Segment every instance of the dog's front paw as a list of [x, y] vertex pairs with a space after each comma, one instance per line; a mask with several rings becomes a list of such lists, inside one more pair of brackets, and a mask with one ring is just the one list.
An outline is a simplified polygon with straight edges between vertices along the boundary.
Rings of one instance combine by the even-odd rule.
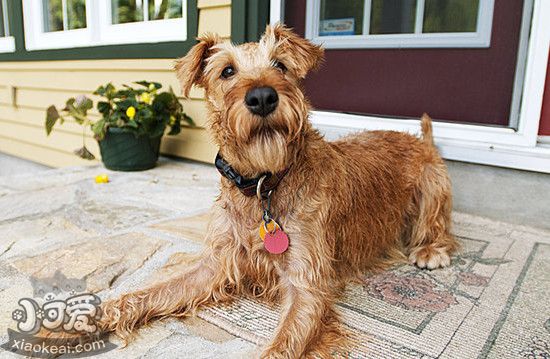
[[451, 261], [450, 257], [447, 252], [444, 248], [435, 248], [428, 246], [424, 247], [418, 248], [412, 251], [409, 257], [410, 264], [414, 264], [420, 268], [434, 269], [446, 267], [450, 265]]

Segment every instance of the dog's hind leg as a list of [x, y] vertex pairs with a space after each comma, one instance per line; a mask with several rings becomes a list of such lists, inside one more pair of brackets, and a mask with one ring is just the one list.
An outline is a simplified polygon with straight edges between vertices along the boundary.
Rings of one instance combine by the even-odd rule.
[[412, 218], [410, 237], [408, 241], [409, 261], [421, 268], [433, 269], [450, 265], [450, 255], [458, 248], [458, 244], [450, 232], [451, 226], [451, 216], [452, 204], [451, 187], [444, 163], [440, 160], [434, 163], [426, 164], [422, 175], [414, 194], [414, 212]]
[[218, 218], [219, 225], [212, 225], [208, 232], [213, 236], [210, 244], [198, 261], [188, 267], [175, 278], [146, 289], [126, 294], [115, 300], [108, 301], [102, 306], [103, 314], [99, 324], [103, 332], [113, 332], [126, 341], [130, 338], [133, 331], [155, 319], [171, 316], [183, 316], [191, 314], [199, 307], [210, 303], [223, 301], [231, 299], [239, 287], [239, 256], [237, 249], [234, 254], [231, 249], [238, 247], [232, 245], [233, 241], [229, 230], [229, 226]]

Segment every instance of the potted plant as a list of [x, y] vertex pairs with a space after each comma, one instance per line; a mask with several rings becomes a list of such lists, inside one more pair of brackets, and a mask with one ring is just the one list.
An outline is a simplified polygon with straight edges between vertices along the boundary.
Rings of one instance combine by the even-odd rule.
[[[177, 97], [171, 88], [166, 92], [160, 92], [162, 85], [155, 82], [140, 81], [134, 83], [140, 86], [136, 88], [124, 85], [122, 89], [117, 89], [110, 83], [97, 89], [93, 94], [100, 96], [101, 100], [97, 102], [97, 109], [101, 116], [99, 119], [92, 119], [87, 112], [93, 108], [93, 100], [83, 95], [69, 99], [62, 110], [58, 110], [54, 105], [50, 106], [47, 110], [45, 125], [47, 135], [49, 135], [58, 121], [62, 124], [68, 116], [72, 118], [84, 128], [90, 127], [99, 144], [102, 160], [106, 167], [113, 170], [128, 171], [146, 170], [154, 167], [158, 159], [160, 145], [162, 137], [169, 127], [168, 135], [177, 135], [180, 131], [182, 122], [193, 125], [192, 119], [183, 112], [183, 108]], [[83, 131], [83, 147], [74, 152], [84, 159], [94, 159], [93, 154], [85, 147], [85, 137]]]

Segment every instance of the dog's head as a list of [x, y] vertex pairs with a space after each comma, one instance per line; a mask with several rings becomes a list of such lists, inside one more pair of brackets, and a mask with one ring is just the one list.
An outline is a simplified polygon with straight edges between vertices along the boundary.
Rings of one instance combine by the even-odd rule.
[[309, 71], [317, 67], [323, 59], [323, 49], [300, 37], [282, 25], [267, 26], [265, 33], [258, 43], [248, 43], [237, 46], [220, 40], [217, 36], [209, 34], [202, 36], [188, 54], [177, 62], [176, 69], [185, 96], [187, 97], [193, 84], [205, 88], [210, 116], [210, 126], [214, 139], [220, 147], [224, 156], [230, 163], [246, 173], [269, 171], [274, 172], [284, 169], [288, 164], [293, 145], [309, 128], [308, 117], [309, 105], [304, 95], [301, 82]]

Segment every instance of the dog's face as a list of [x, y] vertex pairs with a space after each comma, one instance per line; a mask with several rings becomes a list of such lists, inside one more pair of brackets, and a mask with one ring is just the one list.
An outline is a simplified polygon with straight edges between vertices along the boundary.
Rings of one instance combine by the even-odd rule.
[[296, 35], [282, 25], [267, 27], [266, 32], [258, 43], [248, 43], [237, 46], [221, 41], [216, 36], [208, 35], [199, 38], [199, 43], [193, 47], [187, 55], [178, 61], [176, 68], [185, 95], [187, 96], [193, 83], [205, 89], [210, 113], [210, 128], [217, 143], [222, 149], [224, 155], [229, 162], [245, 171], [279, 171], [286, 167], [291, 145], [309, 125], [307, 121], [309, 106], [304, 96], [300, 83], [307, 73], [319, 65], [323, 57], [323, 49]]

